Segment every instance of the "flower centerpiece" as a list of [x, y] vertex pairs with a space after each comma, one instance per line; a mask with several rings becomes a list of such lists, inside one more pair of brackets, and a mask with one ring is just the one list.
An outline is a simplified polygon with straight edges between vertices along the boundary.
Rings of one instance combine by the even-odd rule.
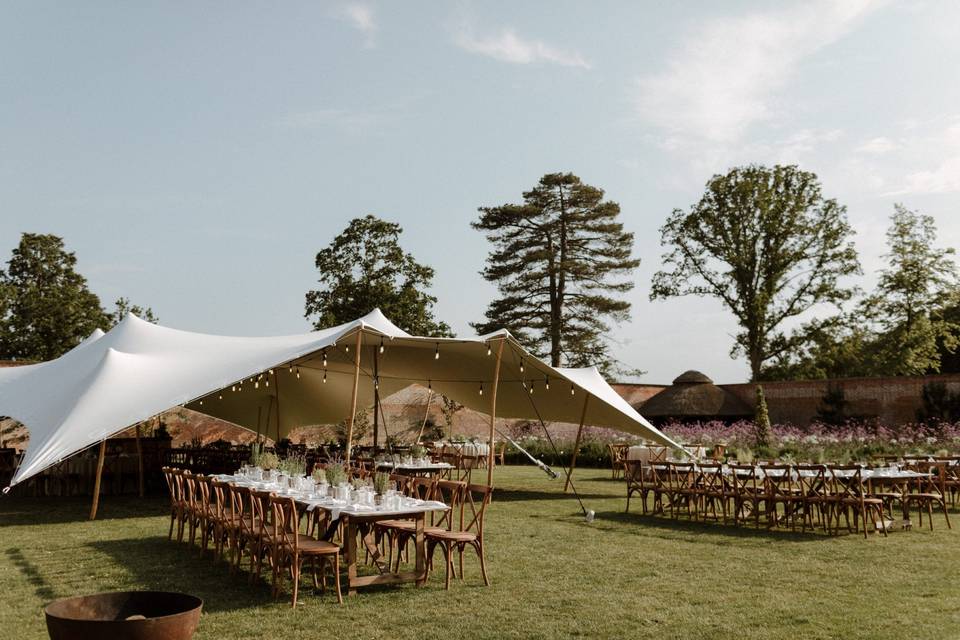
[[280, 461], [277, 455], [271, 452], [261, 454], [258, 458], [258, 466], [266, 470], [270, 470], [277, 469]]
[[375, 491], [378, 495], [384, 495], [390, 486], [391, 485], [390, 474], [385, 472], [377, 472], [374, 476], [373, 483]]

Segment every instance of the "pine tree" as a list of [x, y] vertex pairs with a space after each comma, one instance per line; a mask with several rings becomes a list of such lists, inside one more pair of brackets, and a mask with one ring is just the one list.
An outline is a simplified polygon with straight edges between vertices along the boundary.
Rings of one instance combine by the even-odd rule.
[[481, 275], [498, 286], [500, 296], [490, 303], [485, 313], [486, 321], [471, 325], [481, 334], [502, 328], [508, 329], [523, 343], [554, 366], [577, 366], [596, 365], [606, 373], [621, 369], [605, 336], [610, 332], [610, 322], [623, 322], [629, 318], [630, 303], [615, 296], [634, 288], [629, 276], [640, 261], [631, 257], [634, 234], [624, 231], [619, 219], [619, 204], [604, 199], [604, 191], [584, 183], [572, 173], [544, 175], [533, 189], [523, 193], [523, 203], [480, 208], [480, 218], [471, 225], [484, 233], [493, 246]]
[[762, 386], [757, 385], [756, 390], [755, 424], [756, 434], [756, 448], [759, 453], [769, 449], [771, 438], [771, 427], [767, 405]]

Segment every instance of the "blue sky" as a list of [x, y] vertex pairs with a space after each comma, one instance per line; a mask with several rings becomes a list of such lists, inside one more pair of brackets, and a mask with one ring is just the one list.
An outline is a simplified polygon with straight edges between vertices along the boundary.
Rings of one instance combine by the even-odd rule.
[[478, 275], [489, 246], [469, 225], [479, 206], [515, 201], [546, 172], [573, 171], [621, 204], [625, 225], [636, 234], [637, 273], [632, 321], [613, 331], [621, 360], [648, 371], [645, 382], [668, 382], [686, 368], [699, 368], [719, 382], [744, 381], [747, 365], [727, 356], [736, 327], [727, 311], [709, 299], [648, 302], [649, 279], [660, 263], [659, 227], [672, 209], [694, 204], [710, 176], [742, 162], [795, 163], [820, 175], [825, 194], [847, 205], [866, 274], [857, 284], [870, 287], [880, 263], [887, 220], [896, 201], [936, 217], [943, 245], [956, 246], [960, 230], [960, 4], [945, 2], [873, 2], [853, 0], [834, 3], [435, 2], [225, 3], [3, 3], [0, 16], [0, 256], [8, 256], [23, 230], [63, 235], [95, 292], [107, 303], [122, 295], [152, 306], [167, 326], [226, 334], [261, 335], [306, 331], [302, 296], [316, 282], [312, 257], [355, 217], [371, 213], [403, 224], [405, 248], [436, 269], [437, 314], [464, 335], [495, 293]]

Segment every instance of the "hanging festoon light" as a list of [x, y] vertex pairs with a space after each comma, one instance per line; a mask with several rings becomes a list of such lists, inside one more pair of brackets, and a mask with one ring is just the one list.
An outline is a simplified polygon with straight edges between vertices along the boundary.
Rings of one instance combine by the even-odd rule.
[[486, 355], [489, 356], [492, 354], [492, 348], [489, 342], [487, 345]]
[[482, 396], [483, 396], [484, 392], [483, 385], [484, 384], [480, 383], [479, 390], [479, 395]]
[[439, 343], [437, 343], [434, 358], [436, 360], [438, 360], [440, 356], [439, 347]]
[[222, 393], [219, 393], [218, 395], [218, 399], [221, 400], [223, 399]]
[[322, 382], [324, 383], [322, 384], [326, 384], [327, 380], [327, 371], [328, 370], [324, 369], [324, 373]]
[[519, 369], [520, 373], [523, 373], [524, 371], [524, 364], [523, 359], [520, 360]]
[[237, 387], [236, 385], [232, 385], [231, 390], [232, 392], [236, 392], [237, 391]]
[[432, 391], [432, 380], [428, 380], [428, 390]]
[[293, 365], [294, 364], [290, 363], [288, 365], [288, 373], [292, 374], [293, 372]]
[[322, 363], [324, 368], [328, 367], [327, 366], [327, 354], [325, 349], [322, 353]]
[[534, 387], [535, 385], [534, 381], [531, 381], [529, 388], [529, 394], [532, 395], [533, 395], [534, 391]]
[[379, 378], [377, 375], [374, 379], [374, 389], [378, 391], [379, 389]]
[[382, 354], [384, 353], [385, 349], [383, 338], [381, 337], [379, 348], [379, 353]]
[[296, 377], [299, 381], [300, 377], [300, 370], [298, 366], [296, 369]]
[[203, 405], [203, 401], [202, 398], [199, 402], [199, 405], [201, 406]]
[[575, 395], [575, 388], [573, 384], [571, 384], [570, 390], [570, 394], [571, 396]]
[[549, 376], [546, 376], [545, 379], [545, 390], [549, 390], [550, 388], [550, 381]]

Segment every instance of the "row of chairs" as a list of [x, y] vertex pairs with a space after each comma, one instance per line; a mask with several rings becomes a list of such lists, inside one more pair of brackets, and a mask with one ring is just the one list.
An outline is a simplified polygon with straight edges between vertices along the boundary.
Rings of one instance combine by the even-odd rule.
[[762, 519], [768, 528], [789, 526], [794, 531], [799, 523], [802, 532], [819, 527], [825, 532], [839, 533], [842, 519], [848, 531], [858, 532], [862, 520], [864, 537], [868, 532], [868, 519], [875, 529], [887, 533], [886, 521], [894, 519], [895, 507], [908, 516], [913, 506], [918, 509], [921, 527], [925, 511], [932, 530], [934, 508], [940, 508], [950, 528], [944, 489], [945, 464], [918, 463], [912, 467], [925, 475], [912, 480], [889, 478], [865, 478], [861, 465], [765, 465], [758, 468], [752, 465], [734, 465], [628, 461], [624, 464], [627, 487], [627, 511], [634, 494], [639, 496], [644, 514], [669, 514], [673, 518], [685, 515], [693, 520], [732, 520], [735, 526], [751, 522], [759, 528]]
[[[332, 569], [338, 602], [342, 603], [340, 576], [340, 557], [343, 547], [343, 528], [337, 522], [331, 541], [324, 534], [330, 525], [326, 511], [317, 509], [308, 517], [304, 533], [301, 519], [304, 514], [292, 498], [229, 483], [175, 468], [164, 467], [163, 471], [171, 496], [169, 538], [199, 544], [201, 557], [212, 547], [214, 559], [227, 557], [231, 573], [236, 573], [246, 557], [249, 563], [249, 579], [251, 583], [260, 578], [266, 566], [271, 572], [272, 595], [277, 598], [283, 590], [285, 581], [289, 576], [292, 587], [292, 604], [296, 606], [302, 572], [305, 564], [312, 570], [314, 586], [326, 590], [326, 571]], [[486, 574], [483, 552], [483, 514], [492, 494], [489, 487], [456, 483], [457, 487], [442, 486], [435, 480], [394, 476], [394, 480], [404, 493], [425, 499], [438, 499], [443, 496], [452, 509], [426, 529], [428, 568], [432, 568], [432, 558], [437, 545], [444, 550], [447, 568], [446, 587], [449, 588], [451, 563], [454, 550], [460, 552], [460, 577], [463, 578], [463, 549], [469, 545], [477, 550], [485, 585], [489, 584]], [[396, 547], [397, 566], [411, 536], [405, 536], [402, 530], [410, 521], [398, 520], [385, 523], [380, 538], [388, 545], [391, 562]], [[470, 508], [471, 520], [465, 521], [465, 508]]]

